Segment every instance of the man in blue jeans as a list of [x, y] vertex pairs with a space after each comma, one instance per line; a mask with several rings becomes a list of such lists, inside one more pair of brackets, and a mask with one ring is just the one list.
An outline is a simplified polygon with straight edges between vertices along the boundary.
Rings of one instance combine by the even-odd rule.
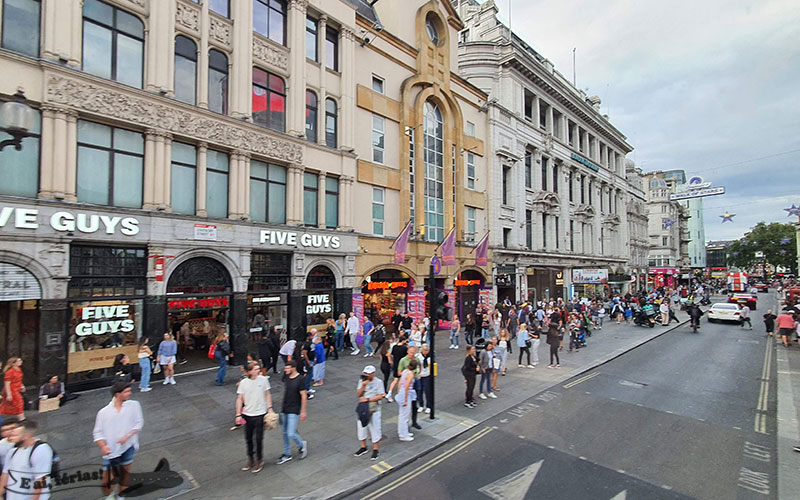
[[297, 371], [298, 363], [294, 360], [290, 360], [285, 367], [286, 380], [282, 406], [281, 419], [283, 430], [284, 454], [276, 461], [278, 465], [288, 462], [292, 459], [290, 444], [293, 439], [297, 445], [301, 460], [307, 456], [307, 442], [301, 438], [297, 431], [298, 420], [305, 421], [306, 417], [307, 394], [305, 388], [305, 380]]

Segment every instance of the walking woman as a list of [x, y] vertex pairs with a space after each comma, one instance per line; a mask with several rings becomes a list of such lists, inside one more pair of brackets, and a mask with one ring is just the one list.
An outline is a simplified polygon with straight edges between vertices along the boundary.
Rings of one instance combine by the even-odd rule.
[[547, 338], [546, 342], [550, 345], [550, 363], [547, 368], [560, 368], [560, 361], [558, 353], [560, 342], [560, 331], [557, 324], [555, 325], [551, 324], [547, 332]]
[[[530, 336], [526, 323], [521, 323], [519, 329], [517, 336], [517, 344], [519, 352], [519, 356], [518, 367], [522, 368], [526, 367], [533, 368], [531, 364], [531, 356], [530, 349], [531, 345]], [[527, 355], [527, 365], [523, 364], [523, 354]]]
[[328, 357], [333, 356], [333, 359], [338, 360], [339, 358], [337, 343], [337, 334], [336, 323], [333, 318], [328, 318], [326, 322], [326, 336], [329, 347]]
[[344, 341], [345, 337], [344, 332], [346, 325], [346, 316], [343, 312], [336, 321], [335, 323], [336, 341], [335, 345], [338, 352], [342, 352], [344, 348]]
[[[498, 345], [498, 354], [500, 358], [500, 366], [499, 371], [502, 376], [506, 376], [507, 366], [507, 361], [509, 356], [510, 348], [510, 335], [508, 329], [501, 329], [500, 334]], [[494, 385], [496, 386], [496, 382]]]
[[485, 348], [481, 353], [479, 359], [481, 378], [479, 386], [479, 397], [484, 400], [488, 397], [494, 398], [498, 397], [492, 391], [491, 380], [493, 371], [493, 361], [495, 354], [493, 351], [493, 345], [490, 339], [486, 344]]
[[380, 364], [380, 368], [383, 375], [384, 391], [386, 393], [388, 392], [388, 388], [390, 377], [392, 370], [392, 361], [391, 348], [393, 344], [394, 335], [393, 334], [385, 340], [379, 348], [379, 353], [381, 361]]
[[540, 337], [542, 333], [541, 325], [536, 319], [533, 329], [529, 331], [530, 338], [531, 342], [531, 347], [530, 348], [533, 360], [532, 365], [529, 360], [528, 367], [530, 368], [534, 368], [538, 365], [539, 361], [538, 351], [540, 344]]
[[460, 322], [458, 317], [454, 317], [453, 321], [451, 322], [450, 333], [450, 344], [449, 349], [459, 349], [459, 337], [461, 326]]
[[477, 374], [480, 370], [476, 356], [476, 351], [475, 347], [471, 345], [467, 345], [467, 352], [462, 369], [462, 375], [464, 376], [466, 385], [465, 400], [464, 406], [470, 408], [474, 408], [477, 406], [474, 398], [474, 391]]
[[218, 363], [218, 369], [216, 377], [216, 385], [221, 386], [223, 385], [226, 373], [228, 358], [233, 358], [228, 338], [228, 333], [223, 329], [218, 335], [215, 340], [216, 345], [215, 356], [214, 354], [215, 359]]
[[164, 380], [163, 385], [171, 384], [175, 385], [174, 376], [174, 369], [175, 359], [177, 352], [177, 344], [170, 332], [165, 332], [157, 352], [157, 362], [162, 366], [162, 370], [164, 374]]
[[467, 314], [465, 329], [465, 343], [468, 345], [474, 345], [474, 336], [476, 328], [476, 325], [474, 317], [472, 314]]
[[152, 390], [149, 386], [149, 383], [151, 375], [151, 361], [152, 351], [148, 345], [149, 341], [149, 337], [143, 337], [139, 343], [138, 354], [137, 353], [141, 373], [140, 388], [140, 392], [148, 392]]
[[397, 425], [399, 440], [404, 442], [413, 441], [413, 436], [408, 429], [412, 406], [412, 401], [416, 400], [416, 393], [413, 388], [415, 376], [415, 372], [418, 366], [417, 359], [411, 359], [406, 368], [400, 375], [398, 392], [395, 399], [398, 404], [398, 420]]
[[22, 383], [23, 375], [21, 368], [23, 363], [22, 359], [18, 357], [12, 357], [7, 360], [4, 369], [3, 399], [0, 403], [0, 415], [5, 421], [8, 416], [13, 416], [20, 420], [25, 420], [24, 409], [24, 402], [22, 394], [26, 390]]

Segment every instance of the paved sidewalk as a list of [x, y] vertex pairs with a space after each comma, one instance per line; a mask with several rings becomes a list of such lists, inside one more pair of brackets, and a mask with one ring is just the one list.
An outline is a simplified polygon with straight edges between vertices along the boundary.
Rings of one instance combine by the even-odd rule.
[[[800, 453], [793, 451], [793, 447], [800, 445], [800, 378], [800, 350], [794, 341], [788, 349], [776, 342], [777, 380], [777, 459], [778, 494], [779, 500], [797, 498], [800, 491]], [[778, 314], [781, 308], [777, 306], [772, 309]]]
[[[383, 436], [380, 461], [370, 461], [368, 456], [352, 457], [359, 444], [356, 439], [355, 389], [361, 371], [366, 364], [378, 365], [378, 359], [344, 355], [338, 360], [328, 360], [326, 381], [309, 404], [308, 421], [300, 423], [298, 431], [309, 444], [309, 456], [303, 461], [296, 455], [291, 462], [278, 466], [273, 463], [283, 451], [280, 429], [265, 433], [265, 468], [257, 476], [238, 470], [246, 459], [243, 430], [229, 431], [234, 414], [235, 384], [240, 374], [239, 367], [229, 367], [226, 384], [220, 388], [214, 385], [215, 370], [175, 377], [178, 385], [164, 386], [157, 380], [151, 393], [135, 392], [134, 399], [142, 403], [145, 419], [140, 450], [133, 465], [133, 472], [151, 471], [161, 457], [168, 458], [173, 470], [180, 472], [183, 484], [138, 498], [222, 499], [239, 498], [327, 498], [341, 496], [360, 487], [381, 475], [438, 447], [484, 420], [512, 407], [550, 387], [604, 363], [676, 327], [674, 323], [669, 327], [646, 328], [607, 322], [604, 329], [595, 331], [586, 348], [572, 353], [561, 351], [561, 369], [547, 369], [548, 346], [542, 341], [539, 352], [540, 365], [534, 369], [518, 368], [516, 362], [509, 363], [508, 375], [500, 378], [498, 400], [480, 401], [476, 410], [463, 407], [464, 382], [460, 372], [464, 351], [447, 349], [448, 335], [443, 332], [437, 336], [439, 375], [436, 379], [437, 420], [431, 421], [425, 413], [419, 413], [420, 431], [415, 431], [415, 441], [407, 443], [397, 441], [397, 405], [392, 403], [383, 404]], [[110, 401], [109, 391], [104, 389], [86, 393], [57, 412], [34, 415], [47, 439], [60, 454], [63, 470], [91, 470], [100, 464], [100, 453], [90, 438], [96, 411]], [[53, 499], [100, 498], [99, 486], [87, 488], [54, 493]], [[279, 375], [270, 376], [275, 407], [279, 409], [283, 388]], [[683, 325], [686, 319], [685, 313], [677, 312]], [[511, 360], [516, 361], [517, 350], [515, 346]]]

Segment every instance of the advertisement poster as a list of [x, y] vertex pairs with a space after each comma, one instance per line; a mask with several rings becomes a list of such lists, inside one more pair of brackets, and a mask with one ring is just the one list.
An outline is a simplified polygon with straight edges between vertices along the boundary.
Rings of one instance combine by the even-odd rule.
[[418, 321], [422, 321], [425, 316], [425, 291], [410, 291], [407, 295], [407, 311], [410, 317], [411, 317]]
[[493, 296], [492, 289], [483, 289], [479, 291], [479, 307], [484, 308], [491, 309], [493, 306]]
[[572, 274], [573, 280], [572, 278], [573, 283], [580, 284], [604, 284], [608, 282], [608, 269], [573, 269]]
[[352, 309], [358, 319], [362, 324], [364, 321], [364, 296], [360, 293], [352, 293]]

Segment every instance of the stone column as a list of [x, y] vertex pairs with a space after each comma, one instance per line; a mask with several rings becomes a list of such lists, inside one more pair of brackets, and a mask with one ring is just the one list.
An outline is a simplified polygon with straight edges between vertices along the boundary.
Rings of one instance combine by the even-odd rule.
[[41, 129], [41, 150], [39, 190], [38, 197], [45, 199], [51, 199], [54, 197], [53, 188], [54, 166], [54, 139], [55, 115], [58, 108], [46, 104], [42, 104], [41, 109], [42, 120]]
[[300, 164], [290, 164], [288, 167], [286, 206], [286, 219], [288, 225], [302, 225], [303, 221], [302, 204], [303, 206], [303, 180], [304, 166]]
[[63, 109], [59, 109], [54, 115], [54, 154], [53, 158], [54, 162], [54, 172], [53, 183], [54, 197], [59, 200], [64, 199], [66, 188], [66, 156], [65, 156], [67, 144], [67, 116]]
[[553, 106], [548, 106], [546, 113], [546, 131], [554, 135], [556, 134], [555, 128], [555, 124], [553, 122]]
[[233, 23], [232, 36], [232, 50], [230, 70], [229, 105], [230, 115], [236, 118], [251, 119], [252, 109], [251, 97], [253, 56], [253, 29], [252, 16], [253, 2], [249, 1], [230, 2]]
[[534, 95], [532, 105], [532, 121], [537, 129], [539, 128], [539, 122], [540, 104], [540, 99], [538, 95]]
[[171, 210], [171, 154], [172, 134], [165, 132], [162, 133], [163, 143], [163, 155], [161, 159], [163, 176], [162, 184], [163, 188], [162, 201], [163, 199], [163, 209], [160, 205], [159, 209], [169, 211]]
[[241, 217], [239, 210], [238, 198], [239, 186], [241, 174], [241, 156], [239, 152], [232, 152], [229, 157], [229, 168], [228, 191], [228, 218], [233, 219], [237, 219]]
[[570, 213], [569, 194], [569, 179], [571, 169], [560, 160], [555, 163], [561, 167], [561, 175], [557, 176], [561, 184], [559, 187], [560, 215], [561, 228], [559, 238], [561, 238], [561, 249], [566, 251], [569, 250], [569, 222], [572, 218]]
[[542, 153], [540, 149], [535, 149], [533, 153], [532, 174], [532, 184], [534, 191], [538, 192], [542, 190], [542, 177], [541, 173], [542, 167]]
[[325, 41], [328, 15], [321, 14], [318, 22], [317, 51], [320, 63], [320, 67], [318, 87], [319, 87], [317, 121], [317, 144], [325, 145], [325, 102], [327, 94], [326, 83], [326, 45]]
[[287, 100], [287, 115], [286, 119], [287, 133], [297, 137], [305, 137], [304, 102], [305, 91], [304, 87], [305, 79], [305, 26], [307, 1], [303, 0], [291, 0], [289, 4], [287, 26], [287, 44], [290, 49], [289, 60], [289, 73], [292, 78], [288, 81]]
[[249, 220], [250, 201], [250, 176], [251, 158], [249, 153], [242, 153], [241, 157], [242, 173], [242, 178], [240, 184], [240, 208], [241, 218], [244, 219]]
[[170, 192], [164, 190], [165, 179], [170, 176], [170, 172], [168, 172], [164, 161], [165, 155], [165, 134], [159, 131], [155, 133], [155, 167], [156, 177], [154, 195], [154, 199], [157, 210], [165, 210], [169, 197], [165, 197], [165, 192], [168, 196]]
[[599, 182], [595, 181], [593, 184], [593, 201], [595, 212], [595, 216], [593, 222], [593, 230], [591, 247], [594, 255], [600, 255], [601, 251], [600, 240], [601, 236], [602, 220], [601, 212], [599, 209], [599, 204], [600, 196], [602, 196], [602, 189]]
[[41, 54], [43, 58], [66, 64], [74, 68], [79, 68], [81, 63], [81, 52], [82, 16], [80, 2], [41, 2], [42, 33], [41, 42], [42, 40]]
[[145, 38], [146, 47], [145, 52], [145, 74], [144, 89], [167, 95], [172, 95], [173, 83], [172, 75], [174, 62], [175, 10], [175, 1], [161, 1], [159, 2], [150, 2], [149, 24]]
[[206, 193], [207, 191], [207, 152], [208, 150], [207, 143], [202, 142], [198, 144], [197, 152], [196, 187], [196, 215], [200, 217], [207, 217]]
[[66, 113], [67, 131], [66, 151], [65, 162], [65, 200], [73, 202], [77, 201], [77, 125], [78, 114], [75, 110], [70, 110]]
[[[325, 217], [326, 213], [325, 200], [326, 176], [326, 172], [320, 172], [318, 175], [318, 197], [317, 226], [320, 228], [325, 228]], [[342, 199], [342, 195], [340, 191], [340, 200]]]
[[340, 230], [347, 231], [351, 230], [353, 226], [353, 193], [354, 177], [350, 176], [342, 176], [340, 179], [339, 215], [338, 225]]
[[[338, 132], [338, 138], [341, 150], [352, 150], [355, 145], [355, 97], [354, 93], [356, 88], [355, 77], [355, 39], [353, 31], [346, 27], [342, 27], [339, 34], [339, 39], [341, 82], [341, 96], [339, 105]], [[417, 145], [423, 142], [416, 142]]]
[[198, 106], [205, 109], [208, 109], [208, 86], [209, 64], [208, 51], [209, 53], [209, 30], [210, 22], [208, 1], [201, 2], [200, 32], [201, 36], [200, 38], [197, 69], [197, 90], [196, 101]]
[[156, 187], [158, 184], [158, 179], [156, 169], [156, 148], [157, 132], [149, 128], [145, 133], [144, 165], [143, 208], [145, 210], [154, 210], [157, 208], [156, 194]]

